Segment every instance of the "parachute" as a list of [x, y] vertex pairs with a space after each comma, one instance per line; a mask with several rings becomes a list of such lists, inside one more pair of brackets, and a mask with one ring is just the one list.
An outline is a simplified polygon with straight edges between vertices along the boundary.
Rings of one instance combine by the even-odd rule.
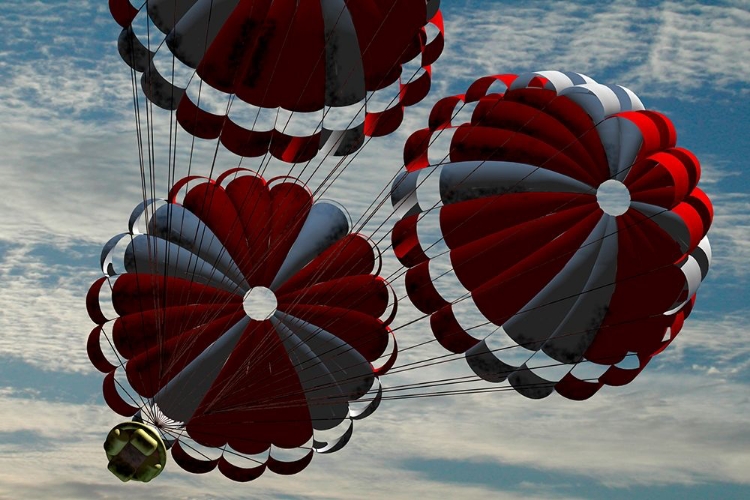
[[[399, 219], [392, 233], [393, 252], [407, 269], [405, 280], [409, 298], [418, 309], [429, 316], [432, 332], [441, 345], [453, 353], [464, 353], [471, 370], [489, 382], [507, 382], [528, 398], [542, 398], [556, 392], [569, 399], [588, 399], [604, 385], [626, 385], [676, 337], [693, 306], [697, 289], [709, 270], [711, 251], [706, 235], [713, 217], [711, 202], [698, 186], [700, 163], [690, 151], [676, 146], [676, 131], [664, 115], [646, 109], [635, 94], [624, 87], [600, 84], [583, 74], [545, 71], [520, 75], [499, 75], [477, 79], [464, 94], [441, 99], [432, 110], [427, 128], [410, 135], [404, 150], [405, 171], [392, 183], [392, 202]], [[452, 122], [463, 106], [474, 109], [467, 123]], [[442, 134], [450, 138], [447, 151], [435, 150]]]
[[[327, 453], [343, 448], [353, 433], [353, 421], [370, 415], [378, 406], [382, 392], [378, 378], [394, 364], [397, 350], [389, 325], [397, 311], [391, 286], [379, 276], [381, 255], [365, 236], [351, 232], [347, 213], [336, 202], [316, 200], [301, 182], [288, 176], [266, 180], [255, 172], [237, 167], [214, 179], [190, 176], [175, 183], [168, 200], [148, 200], [134, 209], [127, 233], [111, 238], [102, 251], [103, 276], [92, 285], [87, 296], [87, 309], [96, 326], [89, 336], [87, 347], [91, 363], [104, 374], [104, 401], [116, 412], [157, 428], [179, 466], [191, 472], [207, 472], [217, 467], [228, 478], [243, 482], [258, 477], [267, 469], [283, 475], [300, 472], [316, 452]], [[373, 365], [391, 345], [391, 352], [380, 367]], [[291, 459], [284, 458], [290, 449], [299, 452]], [[210, 457], [203, 449], [211, 449], [219, 455]]]
[[[124, 61], [135, 71], [142, 73], [141, 86], [146, 97], [157, 106], [176, 111], [176, 120], [193, 136], [205, 139], [219, 139], [227, 149], [245, 158], [270, 154], [289, 163], [309, 161], [323, 148], [327, 154], [348, 155], [362, 146], [365, 137], [386, 135], [396, 130], [403, 118], [404, 108], [422, 100], [430, 90], [432, 65], [443, 49], [443, 25], [438, 0], [155, 0], [150, 0], [137, 9], [127, 0], [110, 0], [110, 12], [123, 29], [117, 46]], [[404, 67], [417, 66], [404, 74]]]

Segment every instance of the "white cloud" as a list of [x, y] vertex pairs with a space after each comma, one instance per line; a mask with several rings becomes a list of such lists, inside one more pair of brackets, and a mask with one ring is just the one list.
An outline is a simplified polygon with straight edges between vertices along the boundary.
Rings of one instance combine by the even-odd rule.
[[731, 2], [720, 5], [697, 2], [668, 2], [662, 3], [655, 20], [657, 26], [654, 38], [645, 61], [632, 72], [640, 87], [659, 85], [677, 92], [682, 97], [685, 92], [699, 88], [733, 90], [743, 81], [747, 84], [750, 73], [750, 61], [735, 56], [750, 51], [750, 36], [746, 28], [750, 22], [750, 11], [745, 3]]
[[[87, 318], [84, 299], [88, 285], [101, 274], [96, 271], [96, 261], [93, 254], [89, 266], [81, 265], [87, 261], [75, 248], [50, 246], [46, 248], [20, 244], [8, 248], [0, 258], [0, 280], [4, 284], [0, 289], [0, 302], [3, 306], [0, 312], [0, 353], [19, 358], [33, 365], [46, 370], [77, 371], [92, 371], [84, 346], [87, 333], [94, 326]], [[38, 251], [53, 252], [52, 256], [46, 256]]]
[[[137, 170], [133, 170], [134, 176], [123, 175], [125, 164], [133, 164], [134, 142], [131, 121], [123, 119], [120, 125], [113, 117], [130, 117], [133, 111], [128, 111], [129, 75], [116, 53], [117, 24], [110, 21], [103, 27], [106, 5], [92, 2], [66, 2], [53, 5], [42, 2], [3, 5], [2, 28], [7, 37], [4, 42], [11, 49], [1, 53], [0, 62], [9, 71], [3, 71], [0, 81], [0, 141], [3, 181], [0, 185], [0, 203], [5, 219], [0, 228], [0, 237], [47, 243], [51, 241], [70, 243], [71, 237], [93, 234], [90, 228], [102, 223], [96, 219], [109, 206], [120, 208], [113, 200], [113, 194], [129, 184], [122, 180], [131, 178], [130, 184], [137, 187]], [[111, 40], [101, 41], [101, 29], [110, 30]], [[98, 118], [108, 118], [103, 124]]]
[[668, 366], [670, 362], [698, 358], [702, 360], [710, 360], [710, 365], [706, 366], [701, 364], [693, 365], [696, 370], [703, 371], [709, 375], [721, 375], [724, 379], [735, 377], [741, 373], [747, 374], [750, 363], [750, 334], [747, 329], [747, 320], [750, 310], [740, 310], [718, 318], [715, 314], [698, 317], [691, 316], [687, 321], [681, 333], [665, 352], [660, 355], [663, 365]]
[[651, 6], [632, 0], [621, 0], [607, 3], [532, 2], [522, 6], [498, 6], [488, 9], [484, 3], [446, 9], [455, 15], [446, 17], [447, 51], [436, 66], [436, 76], [442, 71], [450, 72], [452, 78], [469, 82], [480, 76], [498, 73], [556, 69], [586, 73], [598, 80], [604, 73], [614, 75], [612, 82], [627, 86], [643, 96], [664, 95], [695, 98], [691, 92], [701, 88], [734, 91], [741, 82], [750, 82], [750, 63], [734, 55], [750, 51], [750, 35], [746, 29], [750, 19], [747, 4], [740, 2], [683, 2], [663, 1]]
[[709, 235], [714, 249], [714, 258], [712, 264], [712, 273], [716, 273], [721, 276], [730, 278], [729, 285], [737, 285], [744, 287], [749, 273], [748, 264], [750, 260], [750, 194], [739, 192], [719, 192], [711, 195], [715, 211], [714, 220]]

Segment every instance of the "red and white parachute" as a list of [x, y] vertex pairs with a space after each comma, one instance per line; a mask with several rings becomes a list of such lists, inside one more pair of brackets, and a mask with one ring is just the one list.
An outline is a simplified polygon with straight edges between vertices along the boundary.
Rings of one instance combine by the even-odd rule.
[[403, 120], [404, 108], [422, 100], [430, 90], [432, 65], [443, 49], [443, 25], [438, 0], [149, 0], [136, 9], [129, 0], [109, 0], [111, 13], [122, 29], [118, 44], [121, 57], [133, 70], [142, 73], [141, 86], [146, 97], [159, 107], [176, 111], [177, 121], [194, 137], [220, 140], [228, 150], [245, 157], [264, 156], [267, 152], [288, 163], [311, 160], [322, 148], [327, 154], [344, 155], [357, 151], [366, 136], [381, 136], [393, 132]]
[[[245, 481], [258, 477], [266, 468], [285, 475], [303, 470], [315, 452], [333, 452], [344, 446], [353, 433], [353, 420], [364, 418], [376, 409], [382, 396], [378, 377], [395, 363], [396, 349], [389, 326], [396, 312], [391, 288], [380, 276], [380, 254], [366, 237], [350, 233], [348, 214], [333, 202], [315, 201], [305, 185], [289, 177], [266, 180], [252, 172], [237, 168], [214, 180], [196, 177], [179, 180], [168, 201], [152, 200], [138, 206], [131, 217], [129, 232], [113, 238], [102, 251], [102, 266], [106, 276], [94, 282], [87, 297], [88, 313], [98, 326], [89, 334], [88, 351], [92, 363], [104, 374], [104, 398], [113, 411], [154, 424], [172, 444], [173, 457], [186, 470], [203, 473], [217, 467], [232, 480]], [[392, 352], [379, 368], [372, 366], [391, 344]], [[283, 449], [298, 449], [293, 459], [284, 458]], [[196, 450], [214, 448], [214, 455]]]
[[[406, 171], [393, 182], [392, 199], [400, 219], [392, 234], [394, 252], [405, 267], [407, 292], [414, 305], [430, 317], [432, 332], [445, 349], [465, 355], [476, 375], [493, 382], [507, 381], [526, 397], [541, 398], [555, 391], [571, 399], [587, 399], [604, 385], [626, 385], [675, 338], [692, 308], [698, 288], [708, 271], [711, 255], [707, 234], [713, 215], [710, 200], [697, 186], [700, 175], [699, 162], [691, 152], [676, 146], [676, 131], [664, 115], [645, 109], [635, 93], [621, 86], [600, 84], [581, 74], [547, 71], [522, 75], [500, 75], [478, 79], [465, 94], [442, 99], [432, 110], [428, 128], [416, 132], [408, 139], [404, 153]], [[469, 123], [452, 123], [453, 115], [462, 107], [474, 107]], [[448, 151], [436, 151], [431, 146], [439, 135], [451, 135]], [[498, 85], [501, 93], [489, 93]]]

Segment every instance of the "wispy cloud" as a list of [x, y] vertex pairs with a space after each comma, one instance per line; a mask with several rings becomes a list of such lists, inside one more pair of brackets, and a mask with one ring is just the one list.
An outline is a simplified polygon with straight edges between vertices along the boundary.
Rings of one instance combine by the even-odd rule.
[[687, 362], [692, 369], [710, 376], [714, 381], [736, 379], [742, 375], [747, 380], [750, 366], [750, 335], [745, 327], [750, 310], [740, 310], [724, 316], [704, 314], [697, 318], [690, 317], [678, 338], [662, 356], [662, 364], [666, 366], [674, 362]]
[[21, 359], [46, 370], [91, 371], [84, 346], [86, 332], [90, 330], [85, 310], [84, 298], [88, 286], [99, 274], [96, 269], [96, 254], [91, 251], [91, 247], [85, 249], [69, 247], [33, 246], [21, 243], [7, 246], [0, 258], [0, 303], [2, 307], [0, 314], [0, 353]]
[[747, 5], [739, 2], [682, 2], [666, 1], [657, 9], [644, 9], [657, 11], [654, 21], [656, 27], [654, 36], [645, 61], [631, 72], [638, 85], [646, 89], [654, 84], [663, 85], [679, 95], [700, 88], [733, 91], [739, 90], [738, 83], [743, 82], [747, 85], [750, 72], [750, 61], [737, 55], [750, 51], [750, 36], [746, 28], [750, 22], [750, 11]]
[[646, 4], [632, 0], [621, 0], [613, 2], [532, 2], [523, 5], [499, 5], [489, 9], [483, 4], [457, 4], [446, 8], [453, 15], [446, 18], [448, 50], [437, 66], [438, 70], [450, 71], [452, 77], [467, 80], [486, 74], [553, 69], [583, 72], [597, 79], [602, 74], [613, 75], [613, 82], [630, 87], [642, 96], [667, 95], [693, 99], [699, 97], [691, 93], [698, 89], [738, 91], [738, 84], [750, 82], [750, 63], [735, 56], [750, 51], [750, 35], [745, 28], [750, 22], [750, 12], [743, 2], [685, 2], [663, 1]]
[[739, 283], [730, 281], [730, 285], [741, 285], [745, 283], [750, 272], [747, 265], [750, 260], [750, 194], [740, 192], [716, 193], [713, 198], [715, 211], [714, 221], [711, 228], [710, 237], [715, 250], [714, 268], [716, 273], [734, 280], [740, 279]]

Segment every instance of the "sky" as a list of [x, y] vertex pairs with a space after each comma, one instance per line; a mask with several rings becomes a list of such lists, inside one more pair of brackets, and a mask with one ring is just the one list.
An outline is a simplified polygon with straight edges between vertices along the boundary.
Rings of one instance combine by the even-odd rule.
[[[750, 334], [747, 330], [750, 288], [750, 180], [744, 164], [750, 156], [750, 58], [750, 4], [747, 0], [571, 2], [444, 0], [446, 50], [433, 68], [432, 92], [421, 104], [408, 110], [403, 126], [393, 135], [371, 141], [325, 194], [346, 206], [355, 221], [402, 167], [401, 149], [409, 133], [425, 126], [431, 105], [441, 97], [463, 92], [472, 81], [484, 75], [554, 69], [585, 73], [600, 82], [624, 85], [637, 93], [646, 106], [666, 114], [678, 130], [678, 145], [693, 150], [703, 166], [701, 186], [712, 199], [716, 214], [709, 235], [713, 249], [712, 269], [698, 293], [697, 305], [678, 338], [627, 387], [606, 387], [586, 402], [569, 401], [555, 395], [537, 402], [510, 392], [389, 401], [357, 426], [352, 441], [338, 453], [316, 457], [305, 471], [291, 478], [268, 473], [250, 484], [233, 483], [219, 474], [191, 475], [172, 464], [150, 484], [123, 484], [107, 471], [102, 444], [108, 430], [122, 419], [102, 403], [100, 374], [89, 363], [84, 343], [92, 326], [83, 301], [89, 285], [102, 274], [98, 266], [100, 248], [111, 236], [127, 230], [127, 218], [141, 196], [129, 70], [116, 53], [118, 29], [103, 0], [0, 2], [0, 391], [0, 498], [106, 499], [135, 495], [153, 499], [264, 498], [379, 498], [628, 499], [750, 498]], [[385, 386], [471, 374], [463, 360], [383, 378]], [[399, 344], [408, 347], [432, 338], [426, 321], [399, 330]], [[157, 162], [165, 161], [168, 115], [155, 116]], [[399, 365], [442, 354], [434, 343], [402, 353]], [[212, 149], [207, 146], [196, 151], [195, 165], [208, 164]], [[397, 321], [402, 324], [419, 315], [404, 303]], [[385, 271], [397, 269], [395, 259], [386, 255]], [[385, 215], [366, 228], [372, 231]]]

